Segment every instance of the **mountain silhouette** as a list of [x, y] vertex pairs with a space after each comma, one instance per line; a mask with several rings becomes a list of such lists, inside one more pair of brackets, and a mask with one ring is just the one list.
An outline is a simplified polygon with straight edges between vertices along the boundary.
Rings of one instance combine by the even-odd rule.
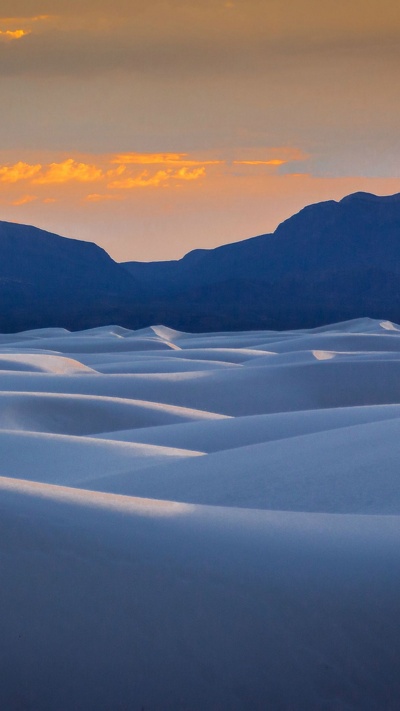
[[274, 232], [209, 250], [194, 250], [179, 260], [147, 263], [139, 262], [116, 263], [96, 244], [61, 237], [36, 228], [0, 221], [0, 331], [7, 332], [49, 326], [60, 326], [75, 330], [113, 323], [134, 329], [157, 323], [188, 331], [305, 328], [365, 316], [400, 321], [400, 194], [382, 197], [366, 193], [354, 193], [337, 202], [332, 200], [308, 206], [281, 224]]
[[346, 197], [340, 201], [329, 201], [308, 206], [281, 224], [273, 234], [268, 234], [209, 250], [195, 250], [179, 261], [147, 263], [127, 262], [124, 267], [145, 287], [152, 290], [152, 298], [160, 310], [160, 320], [174, 327], [190, 330], [210, 330], [275, 328], [279, 329], [309, 327], [362, 316], [383, 317], [400, 321], [400, 194], [382, 197], [360, 192]]
[[0, 221], [0, 330], [6, 332], [50, 326], [61, 326], [74, 330], [103, 324], [118, 317], [122, 301], [136, 302], [140, 294], [134, 279], [108, 256], [104, 250], [92, 243], [65, 238], [34, 227]]

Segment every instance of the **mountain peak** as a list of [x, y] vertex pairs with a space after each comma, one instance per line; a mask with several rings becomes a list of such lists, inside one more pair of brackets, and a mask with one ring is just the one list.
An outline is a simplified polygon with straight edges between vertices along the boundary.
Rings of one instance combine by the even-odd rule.
[[366, 192], [360, 191], [346, 196], [339, 201], [339, 203], [344, 204], [353, 202], [357, 201], [370, 202], [380, 202], [385, 201], [386, 203], [391, 202], [400, 202], [400, 193], [395, 194], [386, 196], [380, 196]]

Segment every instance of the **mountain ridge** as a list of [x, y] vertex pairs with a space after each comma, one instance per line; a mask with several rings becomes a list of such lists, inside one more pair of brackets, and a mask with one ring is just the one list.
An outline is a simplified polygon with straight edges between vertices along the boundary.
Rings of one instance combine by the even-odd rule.
[[119, 267], [103, 249], [94, 243], [66, 238], [32, 226], [0, 221], [0, 330], [5, 331], [48, 326], [64, 326], [73, 330], [102, 324], [107, 313], [111, 317], [122, 298], [138, 299], [141, 291], [133, 279]]
[[280, 224], [274, 232], [210, 249], [195, 249], [179, 260], [153, 262], [115, 262], [104, 250], [93, 243], [70, 239], [30, 226], [0, 221], [0, 330], [13, 331], [46, 326], [61, 326], [74, 330], [115, 323], [128, 328], [142, 328], [158, 322], [180, 330], [196, 331], [304, 328], [315, 327], [326, 323], [367, 316], [400, 322], [400, 193], [383, 197], [358, 191], [338, 201], [331, 200], [307, 206]]

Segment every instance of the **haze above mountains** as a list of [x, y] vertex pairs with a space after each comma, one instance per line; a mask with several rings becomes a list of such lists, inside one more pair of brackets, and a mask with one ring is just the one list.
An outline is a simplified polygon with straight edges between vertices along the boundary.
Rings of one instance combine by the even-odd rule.
[[148, 263], [137, 262], [117, 263], [95, 244], [61, 237], [30, 226], [0, 222], [0, 331], [7, 332], [55, 326], [76, 330], [114, 323], [133, 329], [157, 323], [192, 332], [229, 330], [309, 328], [328, 323], [366, 316], [400, 321], [399, 285], [400, 209], [400, 194], [382, 197], [366, 193], [355, 193], [338, 202], [330, 201], [308, 206], [281, 224], [275, 232], [209, 250], [195, 250], [180, 260]]

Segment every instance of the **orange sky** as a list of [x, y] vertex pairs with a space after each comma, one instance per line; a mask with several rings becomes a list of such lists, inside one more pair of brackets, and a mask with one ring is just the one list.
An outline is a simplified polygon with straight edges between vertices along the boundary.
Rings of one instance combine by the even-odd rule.
[[0, 83], [2, 95], [2, 120], [0, 126], [0, 219], [31, 223], [67, 236], [95, 241], [117, 259], [173, 259], [196, 247], [211, 247], [273, 230], [279, 222], [308, 203], [365, 190], [381, 194], [400, 192], [398, 118], [400, 110], [397, 73], [400, 62], [400, 15], [397, 3], [387, 0], [336, 0], [328, 3], [323, 0], [170, 0], [160, 1], [94, 0], [90, 2], [37, 0], [1, 1], [0, 15]]

